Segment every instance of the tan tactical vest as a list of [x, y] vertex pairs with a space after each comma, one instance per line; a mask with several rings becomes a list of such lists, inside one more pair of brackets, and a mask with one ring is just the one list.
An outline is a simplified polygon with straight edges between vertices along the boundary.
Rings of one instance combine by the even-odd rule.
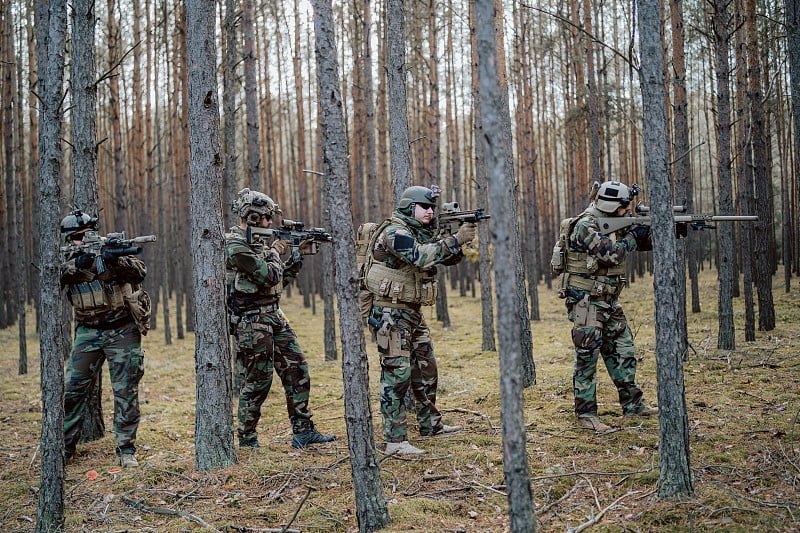
[[[614, 294], [618, 295], [625, 283], [607, 283], [611, 281], [615, 281], [626, 273], [626, 260], [620, 264], [609, 267], [600, 266], [596, 258], [585, 252], [570, 251], [568, 234], [565, 255], [566, 262], [564, 272], [561, 276], [560, 283], [562, 289], [570, 285], [578, 289], [592, 292], [598, 295]], [[595, 219], [600, 215], [595, 209], [589, 207], [578, 219], [588, 216]], [[608, 237], [616, 243], [616, 234], [612, 234]], [[583, 274], [584, 276], [571, 274]]]
[[115, 311], [125, 306], [125, 293], [122, 286], [115, 284], [106, 284], [98, 280], [89, 281], [70, 285], [68, 289], [68, 295], [71, 303], [76, 310], [82, 315], [92, 317], [110, 311]]
[[399, 268], [391, 268], [384, 263], [374, 260], [373, 255], [374, 247], [378, 238], [389, 224], [399, 224], [407, 228], [407, 224], [400, 219], [394, 218], [385, 221], [377, 231], [375, 231], [369, 245], [366, 261], [364, 266], [365, 270], [363, 282], [366, 288], [374, 295], [374, 305], [399, 306], [403, 304], [424, 305], [431, 305], [436, 302], [437, 282], [430, 270], [422, 270], [415, 266], [406, 264]]
[[[240, 271], [234, 268], [228, 268], [226, 264], [226, 284], [233, 287], [234, 290], [242, 293], [266, 296], [280, 297], [283, 291], [283, 282], [270, 287], [259, 285], [250, 280], [246, 273]], [[265, 260], [269, 252], [270, 248], [266, 243], [248, 243], [244, 237], [237, 233], [229, 233], [225, 235], [226, 241], [238, 241], [243, 246], [247, 246], [255, 253]]]

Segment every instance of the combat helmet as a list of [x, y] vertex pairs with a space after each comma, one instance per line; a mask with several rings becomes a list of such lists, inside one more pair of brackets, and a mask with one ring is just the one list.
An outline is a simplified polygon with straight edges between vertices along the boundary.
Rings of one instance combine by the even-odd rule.
[[407, 215], [413, 214], [414, 205], [419, 204], [425, 204], [436, 205], [438, 201], [439, 193], [438, 187], [434, 188], [429, 188], [421, 186], [413, 186], [404, 190], [398, 202], [398, 210]]
[[253, 191], [248, 188], [243, 188], [238, 194], [232, 205], [233, 212], [242, 219], [247, 219], [247, 223], [253, 225], [257, 224], [262, 216], [266, 216], [271, 217], [275, 214], [281, 214], [279, 206], [267, 195], [257, 191]]
[[60, 231], [64, 236], [65, 242], [70, 243], [76, 234], [88, 230], [97, 231], [98, 219], [82, 212], [77, 208], [62, 219], [60, 226]]
[[632, 199], [631, 189], [626, 185], [617, 181], [606, 181], [600, 185], [595, 202], [597, 209], [606, 213], [614, 213], [620, 207], [627, 207], [630, 203]]

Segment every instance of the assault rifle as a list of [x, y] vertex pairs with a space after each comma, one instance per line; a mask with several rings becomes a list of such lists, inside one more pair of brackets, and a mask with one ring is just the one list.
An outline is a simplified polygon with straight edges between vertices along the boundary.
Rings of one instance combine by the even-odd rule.
[[462, 211], [458, 202], [443, 203], [437, 218], [437, 222], [441, 235], [447, 235], [454, 234], [459, 226], [464, 223], [477, 223], [483, 220], [489, 220], [491, 216], [484, 213], [484, 209], [480, 208], [469, 211]]
[[253, 242], [260, 242], [265, 245], [270, 245], [275, 240], [283, 240], [289, 242], [291, 249], [291, 264], [300, 260], [300, 245], [304, 242], [310, 240], [314, 242], [316, 248], [316, 243], [328, 242], [332, 242], [332, 236], [323, 228], [314, 228], [304, 229], [306, 225], [302, 222], [284, 219], [280, 227], [276, 228], [268, 228], [248, 227]]
[[[651, 225], [652, 220], [648, 214], [650, 210], [649, 206], [640, 205], [635, 208], [636, 215], [627, 217], [602, 217], [598, 218], [598, 223], [600, 227], [601, 233], [607, 235], [623, 229], [638, 225]], [[739, 222], [746, 221], [757, 221], [758, 217], [754, 216], [713, 215], [700, 214], [677, 214], [673, 216], [675, 224], [686, 224], [694, 230], [714, 229], [716, 226], [710, 223], [718, 222], [731, 221]], [[687, 210], [685, 206], [673, 206], [673, 213], [685, 213]]]
[[75, 253], [91, 253], [96, 256], [95, 263], [97, 274], [102, 274], [105, 270], [104, 261], [117, 257], [132, 255], [138, 255], [142, 253], [142, 249], [138, 244], [154, 242], [158, 239], [155, 235], [140, 236], [129, 239], [126, 238], [125, 232], [109, 233], [106, 237], [101, 236], [95, 231], [86, 231], [82, 243], [62, 246], [60, 250], [67, 257]]

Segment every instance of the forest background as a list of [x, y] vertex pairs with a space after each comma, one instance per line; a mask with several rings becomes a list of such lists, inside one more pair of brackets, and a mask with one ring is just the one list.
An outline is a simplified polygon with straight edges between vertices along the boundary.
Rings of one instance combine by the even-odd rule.
[[[36, 297], [37, 273], [52, 269], [52, 261], [37, 257], [29, 235], [46, 235], [51, 227], [37, 225], [35, 199], [53, 192], [35, 188], [38, 163], [62, 178], [56, 188], [63, 204], [99, 212], [104, 228], [159, 234], [168, 253], [148, 252], [154, 294], [167, 346], [172, 342], [170, 295], [175, 295], [174, 320], [179, 339], [193, 328], [191, 274], [188, 233], [190, 92], [193, 73], [182, 59], [193, 54], [190, 6], [108, 4], [95, 20], [94, 4], [74, 2], [70, 38], [65, 41], [69, 88], [63, 95], [36, 81], [33, 72], [56, 65], [47, 49], [31, 45], [46, 35], [34, 20], [32, 3], [3, 2], [3, 185], [7, 279], [4, 289], [3, 324], [20, 323], [20, 373], [25, 373], [25, 304]], [[669, 5], [670, 28], [661, 36], [668, 101], [661, 103], [672, 130], [658, 139], [669, 145], [674, 202], [720, 214], [757, 213], [760, 222], [736, 231], [724, 224], [717, 236], [690, 233], [686, 248], [693, 312], [699, 312], [698, 272], [707, 265], [720, 268], [718, 348], [734, 348], [729, 296], [740, 287], [728, 278], [731, 265], [744, 276], [745, 339], [755, 341], [755, 307], [751, 283], [758, 289], [758, 330], [776, 329], [771, 277], [782, 261], [786, 292], [796, 265], [796, 147], [790, 115], [798, 109], [785, 98], [798, 77], [787, 74], [796, 64], [796, 5], [787, 2], [785, 15], [751, 1], [693, 6]], [[502, 20], [496, 27], [498, 72], [503, 90], [507, 89], [517, 182], [513, 213], [523, 229], [522, 256], [532, 320], [540, 320], [538, 281], [550, 286], [546, 257], [559, 219], [584, 207], [591, 182], [614, 178], [642, 182], [644, 159], [662, 146], [645, 145], [648, 131], [639, 122], [648, 111], [638, 95], [637, 6], [601, 6], [587, 2], [545, 9], [521, 4], [499, 5]], [[406, 12], [407, 27], [398, 31], [383, 15], [399, 2], [377, 6], [374, 24], [370, 4], [342, 5], [335, 24], [344, 37], [339, 49], [348, 138], [352, 222], [384, 217], [396, 197], [395, 134], [389, 128], [401, 100], [410, 132], [408, 144], [415, 182], [439, 184], [450, 197], [469, 207], [488, 200], [481, 181], [474, 17], [462, 5], [414, 3]], [[244, 184], [272, 194], [293, 218], [327, 220], [320, 197], [321, 129], [314, 126], [322, 114], [316, 105], [308, 9], [278, 5], [227, 2], [219, 11], [221, 110], [224, 120], [225, 200]], [[68, 158], [37, 155], [58, 142], [37, 144], [54, 117], [37, 122], [36, 105], [64, 120]], [[78, 57], [86, 21], [91, 18], [93, 50], [107, 50], [106, 64], [86, 80], [85, 57]], [[313, 307], [325, 268], [307, 268], [297, 287], [306, 306]], [[98, 114], [98, 142], [85, 145], [86, 124], [80, 123], [86, 93], [101, 97], [88, 103]], [[462, 297], [475, 283], [475, 268], [464, 267], [448, 278]], [[410, 96], [391, 94], [391, 77], [398, 63]], [[78, 168], [89, 151], [98, 165], [94, 180]], [[650, 266], [646, 255], [628, 272], [632, 280], [642, 276]], [[390, 45], [398, 34], [405, 38], [403, 58]], [[437, 306], [437, 318], [448, 325], [447, 303]], [[35, 308], [49, 317], [55, 310], [42, 301]], [[246, 170], [237, 172], [238, 153], [244, 154]], [[773, 50], [788, 62], [770, 62]], [[107, 23], [95, 39], [94, 23]], [[89, 58], [102, 66], [102, 52]], [[489, 249], [481, 250], [481, 264], [488, 259]]]

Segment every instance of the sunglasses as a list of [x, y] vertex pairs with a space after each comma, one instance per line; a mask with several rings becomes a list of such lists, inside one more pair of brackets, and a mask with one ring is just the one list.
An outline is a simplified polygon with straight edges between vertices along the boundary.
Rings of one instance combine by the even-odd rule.
[[436, 207], [435, 204], [422, 203], [418, 203], [417, 205], [424, 210], [431, 209], [431, 210], [435, 210]]

